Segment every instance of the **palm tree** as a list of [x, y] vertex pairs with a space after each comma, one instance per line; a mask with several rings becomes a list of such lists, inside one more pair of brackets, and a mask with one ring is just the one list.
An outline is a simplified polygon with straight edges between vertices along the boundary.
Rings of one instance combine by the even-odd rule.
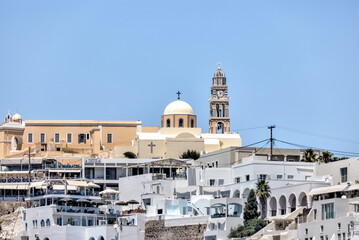
[[261, 210], [261, 215], [263, 219], [266, 218], [267, 208], [267, 198], [270, 197], [271, 193], [270, 187], [268, 183], [265, 178], [258, 179], [258, 180], [256, 184], [256, 195], [259, 199], [261, 204], [262, 209]]
[[319, 158], [319, 160], [324, 162], [327, 163], [333, 161], [333, 155], [332, 153], [328, 151], [324, 151], [323, 153], [322, 151], [322, 154]]
[[309, 162], [313, 162], [317, 161], [317, 156], [314, 152], [313, 149], [309, 148], [305, 150], [304, 155], [302, 161]]

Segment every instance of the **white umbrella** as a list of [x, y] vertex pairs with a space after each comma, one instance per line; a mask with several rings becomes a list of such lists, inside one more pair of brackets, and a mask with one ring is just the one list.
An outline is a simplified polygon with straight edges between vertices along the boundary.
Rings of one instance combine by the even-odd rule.
[[101, 195], [112, 195], [119, 194], [119, 191], [117, 191], [111, 188], [106, 188], [106, 190], [100, 192]]

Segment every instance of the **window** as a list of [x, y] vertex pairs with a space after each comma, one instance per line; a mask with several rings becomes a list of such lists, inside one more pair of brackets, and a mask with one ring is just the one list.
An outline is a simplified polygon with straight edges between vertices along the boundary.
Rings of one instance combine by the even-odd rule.
[[224, 179], [219, 179], [219, 185], [224, 185]]
[[322, 220], [329, 219], [333, 219], [334, 217], [334, 203], [329, 203], [327, 204], [322, 204]]
[[341, 229], [341, 223], [338, 223], [337, 228], [338, 231], [342, 230]]
[[238, 178], [235, 178], [235, 181], [236, 183], [240, 183], [241, 181], [240, 177], [236, 177]]
[[172, 120], [168, 119], [166, 121], [166, 127], [169, 128], [171, 127], [171, 121]]
[[191, 128], [194, 128], [194, 119], [191, 119]]
[[288, 175], [288, 179], [293, 179], [295, 177], [292, 175]]
[[67, 143], [70, 143], [71, 145], [72, 141], [72, 133], [67, 133]]
[[37, 220], [33, 220], [33, 228], [37, 228]]
[[109, 180], [116, 180], [116, 168], [106, 168], [106, 179]]
[[341, 240], [341, 233], [338, 233], [337, 236], [338, 236], [337, 239], [340, 240]]
[[323, 233], [324, 229], [324, 226], [322, 224], [320, 227], [320, 233]]
[[59, 133], [55, 133], [54, 140], [55, 143], [60, 143], [60, 134]]
[[314, 209], [314, 220], [316, 220], [317, 216], [317, 209]]
[[277, 180], [281, 180], [283, 176], [281, 175], [277, 175]]
[[62, 226], [62, 218], [57, 218], [57, 224], [58, 226]]
[[340, 169], [341, 177], [341, 182], [347, 182], [347, 168], [345, 167], [346, 168], [342, 168]]
[[178, 127], [184, 127], [183, 119], [181, 118], [180, 117]]
[[216, 168], [218, 168], [218, 161], [216, 161]]
[[259, 175], [259, 179], [262, 179], [260, 180], [264, 179], [264, 181], [267, 177], [267, 174], [261, 174]]
[[250, 175], [246, 175], [246, 181], [250, 181]]
[[28, 133], [27, 142], [29, 143], [33, 143], [33, 133]]
[[112, 143], [112, 134], [107, 134], [107, 143], [110, 144]]
[[215, 179], [210, 179], [210, 186], [214, 186], [215, 184]]
[[345, 239], [346, 235], [344, 232], [342, 234], [343, 240], [347, 239], [346, 238]]
[[90, 140], [90, 134], [88, 134], [90, 133], [86, 134], [86, 139], [89, 140]]
[[50, 219], [47, 219], [46, 222], [46, 227], [50, 227], [51, 224]]
[[46, 134], [44, 133], [40, 133], [40, 141], [41, 143], [45, 143], [46, 139]]
[[82, 134], [78, 134], [78, 142], [79, 144], [82, 143], [86, 144], [86, 134], [80, 133]]
[[308, 235], [308, 230], [309, 229], [305, 228], [305, 235]]
[[26, 222], [25, 225], [25, 231], [27, 231], [28, 226]]
[[45, 227], [45, 221], [43, 220], [41, 220], [41, 224], [40, 222], [41, 227]]

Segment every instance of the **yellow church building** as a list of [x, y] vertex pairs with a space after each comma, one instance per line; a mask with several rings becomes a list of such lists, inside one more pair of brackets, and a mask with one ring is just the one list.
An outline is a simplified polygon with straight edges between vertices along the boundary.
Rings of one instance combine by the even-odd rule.
[[226, 77], [219, 66], [212, 79], [211, 94], [209, 100], [210, 106], [209, 133], [202, 133], [202, 129], [197, 127], [197, 117], [191, 106], [180, 98], [180, 93], [178, 92], [178, 98], [166, 107], [161, 118], [161, 127], [155, 127], [143, 126], [141, 121], [76, 121], [68, 120], [64, 121], [42, 120], [28, 120], [24, 121], [18, 113], [12, 116], [8, 113], [0, 127], [0, 158], [16, 158], [23, 157], [31, 148], [31, 155], [39, 157], [58, 157], [72, 155], [108, 158], [179, 158], [182, 153], [188, 150], [195, 150], [201, 153], [210, 152], [232, 146], [241, 146], [241, 139], [238, 133], [230, 133], [229, 116], [229, 105], [228, 88], [226, 84]]

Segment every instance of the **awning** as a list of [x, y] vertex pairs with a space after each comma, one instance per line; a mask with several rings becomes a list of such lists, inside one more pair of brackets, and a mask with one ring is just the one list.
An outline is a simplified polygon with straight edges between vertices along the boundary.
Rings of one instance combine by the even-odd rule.
[[327, 187], [317, 188], [311, 190], [308, 195], [312, 196], [317, 195], [330, 193], [346, 191], [348, 187], [348, 185], [347, 184], [343, 184], [341, 185], [335, 185]]
[[352, 201], [354, 202], [349, 202], [349, 204], [354, 205], [359, 205], [359, 201]]
[[38, 182], [33, 182], [30, 184], [30, 188], [36, 187], [40, 187], [44, 185], [45, 185], [45, 181], [40, 181]]
[[0, 171], [0, 175], [16, 174], [23, 174], [28, 175], [29, 171]]
[[90, 188], [100, 188], [100, 186], [94, 183], [90, 182], [88, 184], [89, 189]]
[[0, 189], [17, 190], [24, 190], [28, 189], [28, 184], [1, 184], [0, 187]]
[[190, 186], [186, 187], [182, 187], [174, 189], [176, 190], [176, 194], [177, 193], [183, 194], [189, 192], [193, 192], [197, 190], [197, 186]]
[[83, 170], [79, 169], [50, 169], [49, 172], [52, 173], [50, 172], [65, 173], [79, 173]]
[[348, 189], [345, 191], [350, 191], [359, 190], [359, 184], [353, 184], [351, 185], [350, 185]]
[[[53, 190], [65, 190], [65, 185], [53, 185]], [[77, 190], [77, 187], [76, 186], [68, 185], [67, 186], [67, 190]]]
[[69, 185], [78, 186], [84, 187], [88, 187], [88, 183], [85, 181], [83, 181], [79, 180], [81, 181], [71, 180], [67, 180], [67, 182]]

